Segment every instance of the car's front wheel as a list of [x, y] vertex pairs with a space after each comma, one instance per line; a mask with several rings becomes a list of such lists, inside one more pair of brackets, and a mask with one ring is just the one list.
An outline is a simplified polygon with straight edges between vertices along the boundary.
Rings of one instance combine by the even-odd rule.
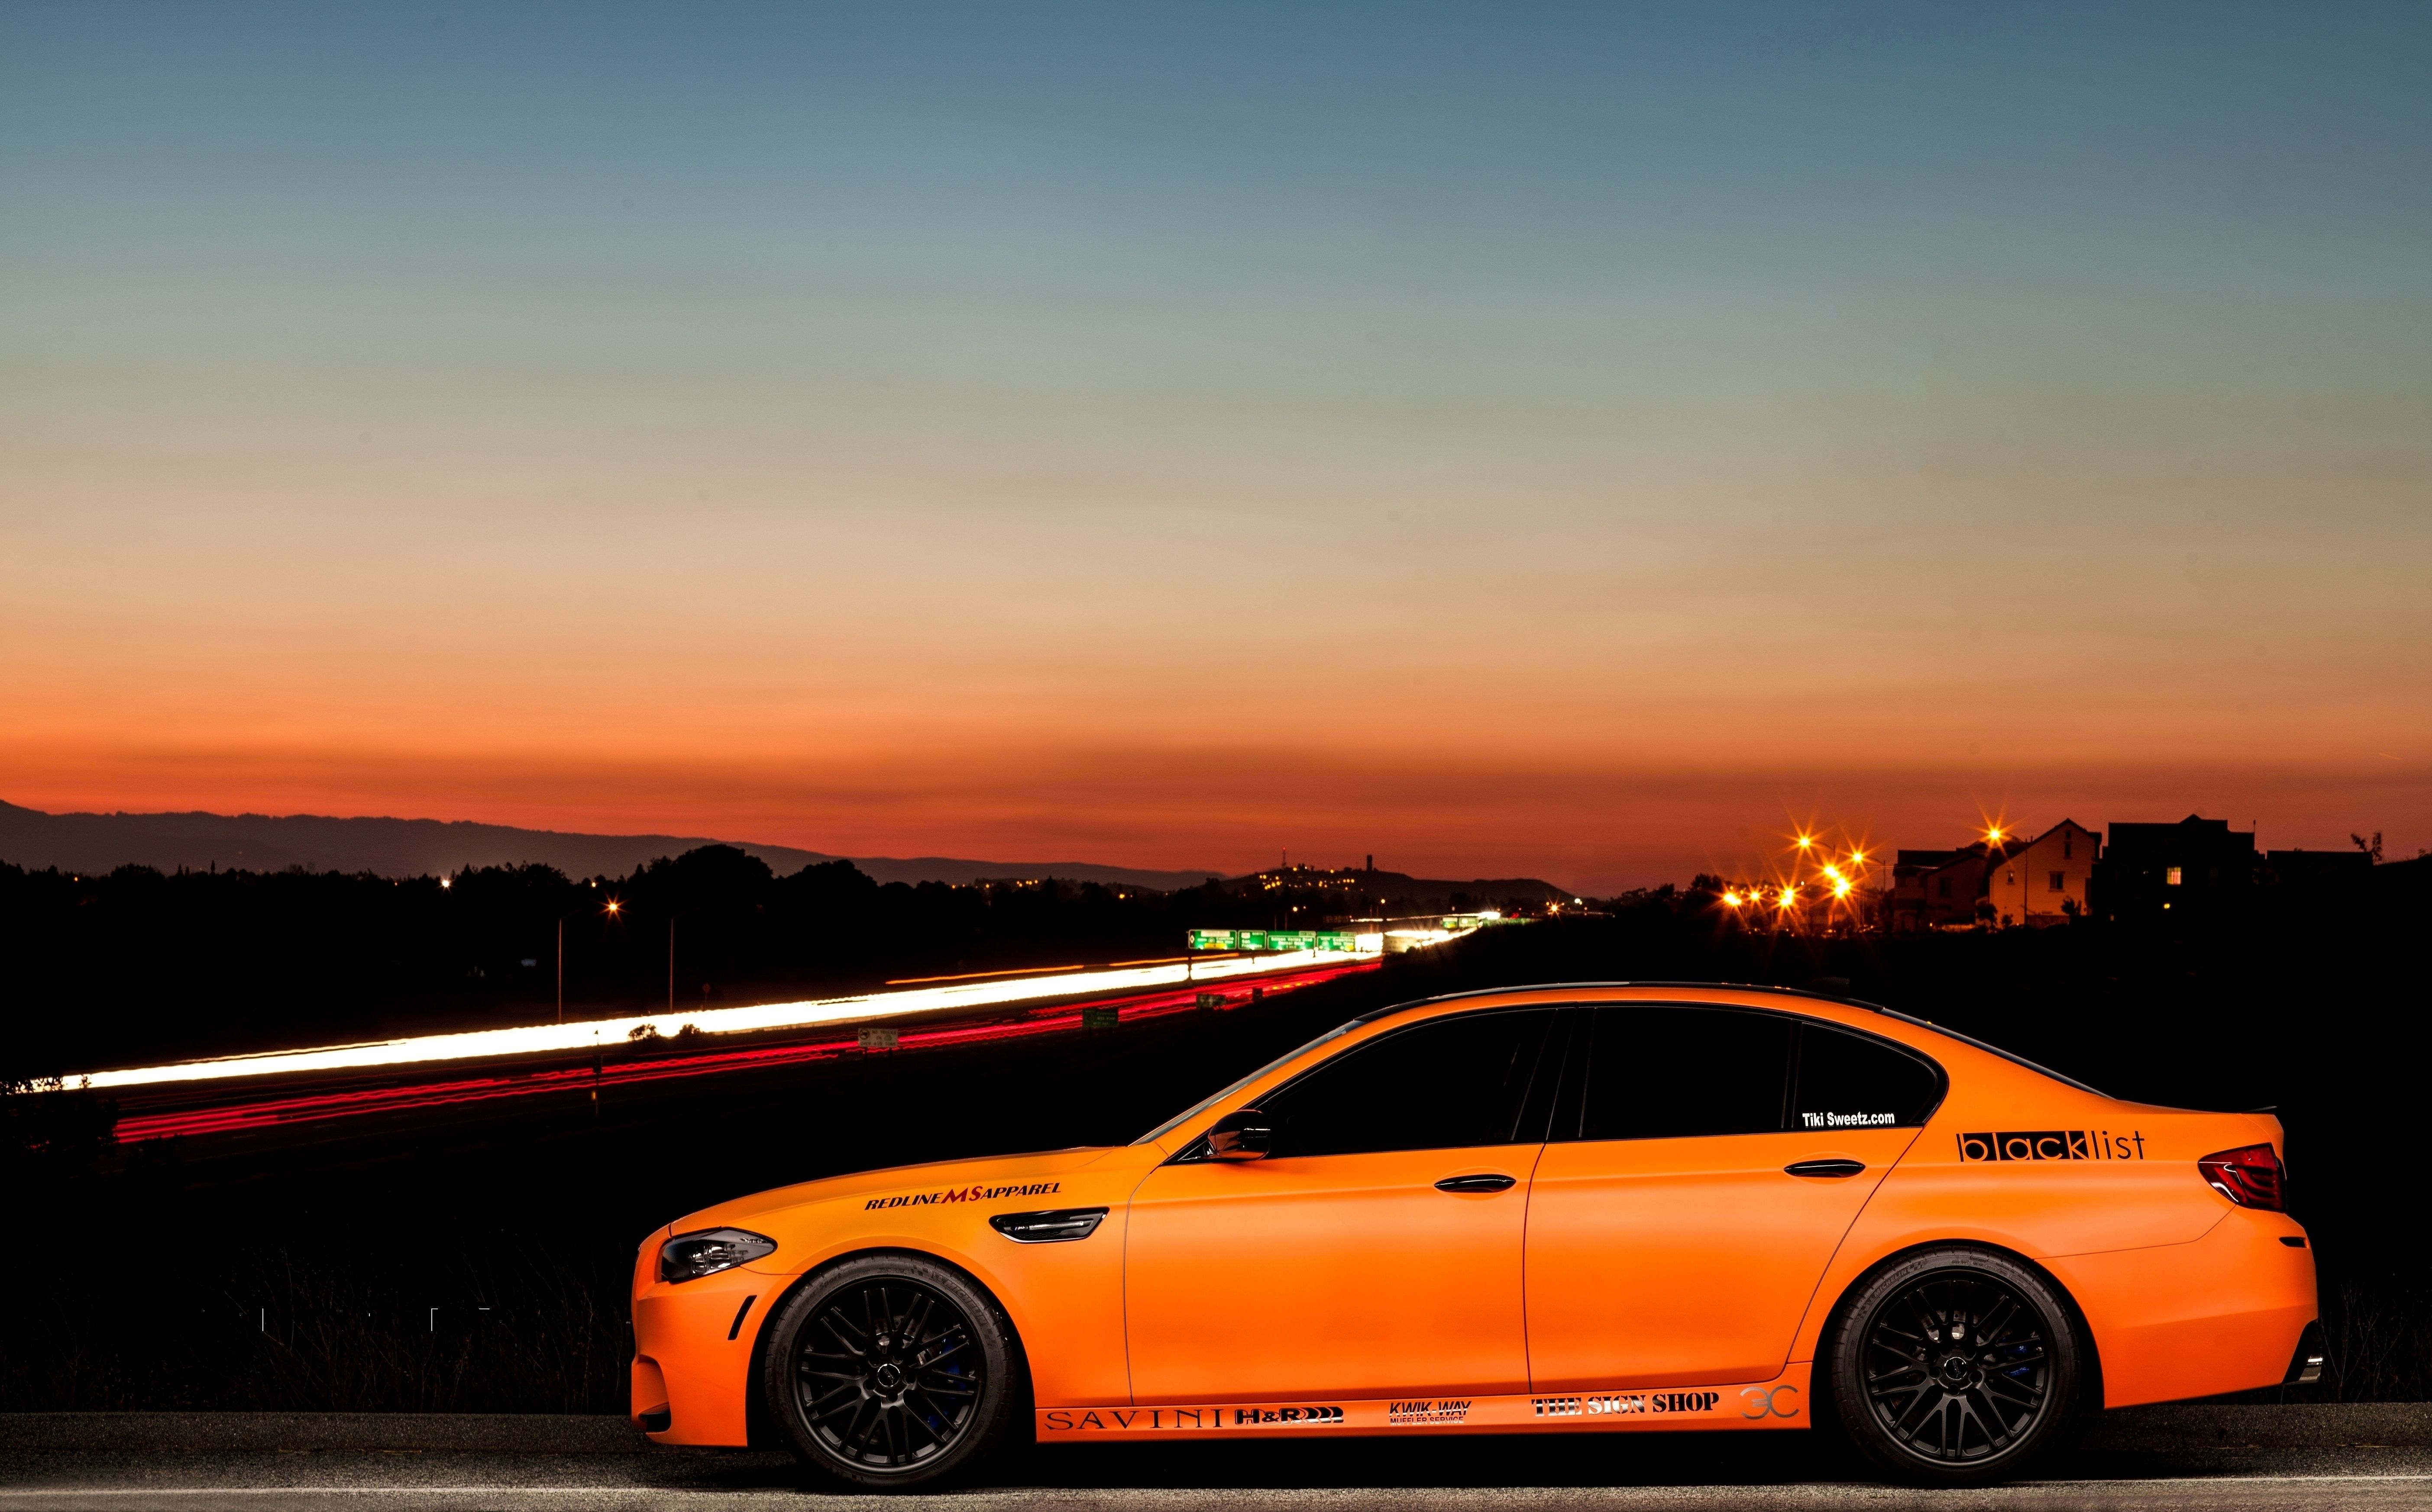
[[910, 1254], [882, 1254], [849, 1260], [821, 1273], [792, 1294], [772, 1322], [761, 1380], [768, 1407], [805, 1466], [858, 1489], [932, 1488], [970, 1470], [1028, 1426], [1018, 1421], [1024, 1368], [1012, 1325], [992, 1298], [956, 1270]]
[[2067, 1311], [2050, 1282], [2008, 1256], [1971, 1248], [1947, 1246], [1906, 1256], [1864, 1282], [1839, 1307], [1827, 1336], [1831, 1389], [1839, 1422], [1859, 1452], [1895, 1478], [1920, 1485], [1970, 1486], [2015, 1477], [2061, 1435], [2077, 1390], [2081, 1352]]

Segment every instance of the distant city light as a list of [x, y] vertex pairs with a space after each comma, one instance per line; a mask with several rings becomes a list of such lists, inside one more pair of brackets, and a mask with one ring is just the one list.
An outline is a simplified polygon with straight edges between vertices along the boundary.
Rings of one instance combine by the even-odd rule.
[[439, 881], [439, 884], [443, 890], [452, 888], [452, 879], [446, 877], [442, 877]]
[[1727, 890], [1722, 896], [1722, 900], [1729, 906], [1734, 908], [1740, 907], [1743, 901], [1741, 895], [1735, 890]]

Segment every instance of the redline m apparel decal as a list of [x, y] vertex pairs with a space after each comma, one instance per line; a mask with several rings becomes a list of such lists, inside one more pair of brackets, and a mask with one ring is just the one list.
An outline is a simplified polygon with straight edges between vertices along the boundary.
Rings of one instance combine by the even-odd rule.
[[1054, 1194], [1060, 1191], [1060, 1182], [1046, 1182], [1017, 1185], [994, 1186], [973, 1186], [929, 1193], [901, 1195], [867, 1200], [864, 1210], [945, 1203], [988, 1201], [1004, 1198]]
[[2045, 1161], [2142, 1161], [2145, 1157], [2143, 1138], [2139, 1130], [2121, 1134], [2107, 1131], [2038, 1130], [2026, 1131], [1961, 1133], [1957, 1137], [1962, 1163], [1990, 1163]]

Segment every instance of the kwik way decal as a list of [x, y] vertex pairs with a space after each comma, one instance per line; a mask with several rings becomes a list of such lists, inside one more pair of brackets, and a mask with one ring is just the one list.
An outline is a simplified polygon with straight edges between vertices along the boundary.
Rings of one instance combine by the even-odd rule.
[[1440, 1400], [1398, 1401], [1389, 1403], [1388, 1425], [1419, 1425], [1460, 1423], [1467, 1421], [1473, 1399]]
[[1004, 1198], [1051, 1195], [1060, 1191], [1060, 1181], [1014, 1185], [995, 1186], [972, 1186], [928, 1193], [909, 1194], [870, 1199], [865, 1205], [865, 1210], [971, 1201], [983, 1201]]
[[2030, 1131], [1962, 1133], [1957, 1137], [1962, 1162], [2095, 1161], [2142, 1161], [2145, 1157], [2142, 1132], [2043, 1130]]

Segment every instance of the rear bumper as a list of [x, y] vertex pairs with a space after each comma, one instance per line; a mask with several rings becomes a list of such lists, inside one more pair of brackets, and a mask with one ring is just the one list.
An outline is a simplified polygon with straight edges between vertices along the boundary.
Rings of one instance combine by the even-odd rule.
[[2196, 1398], [2284, 1384], [2309, 1325], [2319, 1334], [2314, 1264], [2310, 1249], [2283, 1242], [2303, 1237], [2303, 1229], [2284, 1215], [2236, 1208], [2201, 1238], [2187, 1243], [2058, 1257], [2044, 1262], [2082, 1307], [2097, 1345], [2107, 1407]]

